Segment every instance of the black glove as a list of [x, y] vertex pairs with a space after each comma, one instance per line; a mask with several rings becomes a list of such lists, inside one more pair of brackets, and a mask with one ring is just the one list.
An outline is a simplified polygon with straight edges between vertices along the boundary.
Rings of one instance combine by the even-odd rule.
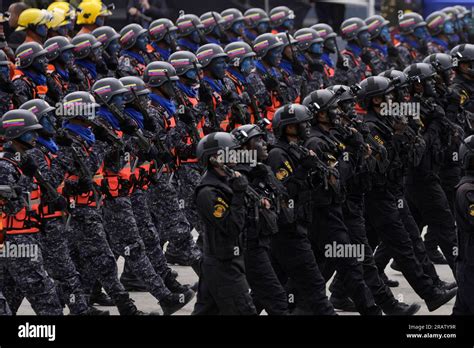
[[120, 129], [126, 133], [128, 134], [132, 134], [136, 132], [138, 128], [138, 125], [130, 118], [125, 118], [120, 124]]
[[390, 57], [394, 57], [394, 58], [398, 57], [399, 53], [398, 49], [395, 47], [391, 45], [389, 46], [388, 46], [387, 50], [388, 54]]
[[97, 126], [93, 128], [93, 132], [96, 139], [100, 141], [107, 142], [108, 140], [108, 134], [107, 130], [103, 127], [99, 126]]
[[198, 90], [199, 96], [200, 101], [201, 101], [206, 104], [212, 103], [213, 99], [212, 94], [212, 92], [208, 86], [203, 83], [204, 84], [201, 84]]
[[360, 57], [363, 62], [368, 65], [370, 65], [372, 60], [374, 57], [373, 53], [370, 50], [366, 49], [361, 53]]
[[60, 132], [56, 135], [55, 140], [56, 143], [61, 146], [70, 146], [73, 144], [73, 140], [63, 131], [64, 132]]
[[293, 72], [297, 75], [303, 75], [305, 71], [305, 69], [301, 62], [297, 61], [295, 62], [293, 62], [292, 65]]
[[314, 71], [322, 73], [324, 72], [324, 63], [320, 60], [313, 60], [309, 65], [311, 71]]
[[275, 78], [269, 75], [263, 79], [263, 82], [266, 88], [270, 90], [274, 90], [278, 88], [279, 86], [279, 81]]
[[234, 193], [242, 193], [246, 191], [248, 187], [248, 183], [249, 185], [247, 178], [243, 175], [238, 176], [240, 177], [232, 177], [229, 181], [229, 183]]
[[23, 174], [30, 177], [33, 177], [38, 168], [38, 166], [34, 159], [30, 156], [24, 156], [22, 162], [20, 166], [20, 170], [21, 169]]
[[189, 125], [193, 123], [195, 119], [195, 116], [193, 110], [190, 108], [185, 106], [184, 108], [184, 112], [178, 114], [179, 119], [186, 124]]

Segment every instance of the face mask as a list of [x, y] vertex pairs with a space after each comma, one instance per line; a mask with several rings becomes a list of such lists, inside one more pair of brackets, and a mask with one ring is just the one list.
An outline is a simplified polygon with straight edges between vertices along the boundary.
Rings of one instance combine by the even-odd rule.
[[361, 47], [370, 47], [371, 43], [370, 39], [370, 35], [368, 31], [365, 30], [361, 32], [357, 35], [358, 41]]
[[170, 99], [174, 98], [176, 95], [174, 87], [172, 81], [166, 81], [161, 87], [161, 91]]
[[102, 47], [100, 46], [92, 49], [90, 56], [92, 61], [95, 62], [99, 62], [101, 59], [102, 61]]
[[220, 26], [216, 25], [215, 25], [211, 32], [211, 34], [212, 34], [217, 37], [219, 38], [222, 37], [222, 32]]
[[426, 97], [436, 97], [438, 96], [436, 91], [435, 84], [434, 80], [431, 78], [424, 80], [423, 86], [424, 90], [423, 95]]
[[45, 38], [47, 35], [48, 29], [46, 25], [42, 24], [37, 26], [35, 31], [37, 35], [38, 35], [42, 38]]
[[105, 18], [102, 16], [98, 16], [95, 22], [95, 23], [98, 27], [103, 26], [104, 26], [105, 22]]
[[389, 30], [387, 26], [383, 26], [379, 35], [380, 39], [384, 42], [387, 43], [391, 41], [391, 38]]
[[308, 138], [310, 134], [310, 123], [306, 121], [306, 122], [299, 123], [298, 126], [297, 134], [300, 139], [304, 139], [303, 140]]
[[72, 49], [67, 49], [61, 53], [59, 57], [62, 63], [67, 66], [68, 65], [74, 60], [74, 54]]
[[33, 61], [32, 68], [37, 72], [40, 74], [46, 74], [48, 65], [48, 60], [45, 55], [38, 57]]
[[220, 79], [224, 78], [226, 69], [227, 69], [227, 64], [224, 57], [220, 57], [213, 60], [210, 65], [210, 70], [214, 77], [218, 79]]
[[329, 52], [331, 53], [335, 53], [336, 51], [336, 42], [334, 38], [329, 38], [331, 39], [327, 39], [324, 43], [324, 49]]
[[201, 38], [198, 31], [196, 30], [194, 30], [190, 35], [190, 37], [189, 35], [191, 41], [197, 44], [199, 44], [201, 42]]
[[237, 21], [239, 22], [235, 22], [232, 26], [232, 30], [235, 34], [239, 35], [243, 35], [242, 34], [244, 30], [244, 22], [242, 21]]
[[107, 48], [107, 52], [111, 55], [116, 55], [121, 49], [120, 43], [119, 43], [118, 39], [113, 39], [109, 44]]
[[146, 34], [147, 33], [143, 33], [137, 38], [136, 45], [137, 48], [142, 51], [146, 51], [147, 50], [148, 38]]
[[45, 114], [42, 118], [41, 117], [40, 123], [43, 127], [44, 128], [40, 130], [40, 133], [44, 136], [49, 138], [55, 135], [55, 128], [56, 120], [54, 116], [53, 117], [52, 112]]
[[110, 103], [116, 105], [119, 110], [124, 110], [125, 106], [125, 103], [123, 94], [120, 94], [113, 96], [110, 101]]
[[427, 27], [423, 27], [425, 26], [421, 27], [415, 28], [414, 33], [415, 37], [420, 41], [422, 41], [426, 40], [429, 36], [429, 34], [426, 28]]
[[268, 32], [269, 30], [269, 23], [267, 22], [262, 22], [257, 25], [257, 31], [259, 34], [263, 34]]
[[283, 47], [278, 47], [270, 50], [265, 57], [269, 64], [275, 67], [279, 66], [279, 65], [281, 62], [283, 50]]
[[165, 33], [164, 39], [167, 44], [171, 45], [171, 44], [176, 42], [178, 35], [177, 37], [177, 33], [174, 29], [173, 31], [168, 31], [166, 35]]
[[67, 36], [69, 31], [68, 26], [66, 25], [59, 27], [57, 31], [61, 36]]
[[241, 62], [240, 66], [240, 70], [243, 74], [248, 75], [254, 71], [255, 71], [255, 59], [252, 57], [247, 57]]
[[453, 34], [455, 33], [454, 26], [452, 22], [453, 21], [447, 21], [444, 23], [443, 30], [444, 34], [449, 35]]
[[33, 131], [28, 131], [20, 136], [19, 139], [20, 141], [26, 145], [30, 149], [34, 147], [36, 143], [36, 138], [37, 140], [38, 136], [37, 132]]
[[283, 22], [283, 27], [288, 30], [291, 31], [294, 27], [294, 20], [292, 19], [288, 19]]
[[198, 80], [198, 73], [196, 69], [189, 69], [184, 75], [186, 78], [194, 82], [197, 82]]
[[310, 46], [309, 50], [311, 53], [317, 56], [321, 56], [323, 52], [323, 48], [321, 43], [314, 43]]

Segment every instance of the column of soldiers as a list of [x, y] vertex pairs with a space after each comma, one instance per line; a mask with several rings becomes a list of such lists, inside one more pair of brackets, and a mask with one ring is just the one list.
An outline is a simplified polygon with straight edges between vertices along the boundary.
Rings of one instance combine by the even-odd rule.
[[[0, 50], [0, 99], [2, 151], [0, 155], [0, 187], [3, 249], [27, 244], [39, 247], [36, 259], [11, 257], [0, 258], [0, 314], [15, 314], [25, 296], [38, 315], [62, 315], [65, 305], [73, 315], [109, 315], [92, 305], [116, 306], [121, 315], [143, 315], [130, 298], [129, 291], [147, 291], [155, 297], [166, 316], [178, 311], [198, 294], [193, 314], [312, 314], [335, 315], [337, 309], [365, 315], [415, 315], [421, 305], [401, 303], [390, 290], [399, 285], [384, 274], [387, 265], [400, 272], [431, 312], [456, 297], [454, 314], [473, 314], [474, 137], [474, 47], [471, 43], [474, 24], [471, 12], [462, 6], [448, 7], [425, 18], [414, 12], [400, 15], [396, 24], [380, 16], [346, 19], [338, 29], [320, 22], [309, 28], [294, 28], [294, 12], [283, 5], [266, 12], [260, 9], [213, 11], [198, 16], [184, 13], [175, 22], [164, 18], [153, 21], [147, 28], [131, 23], [118, 32], [103, 23], [112, 10], [98, 0], [85, 0], [75, 9], [69, 4], [54, 1], [47, 10], [27, 9], [18, 16], [19, 30], [26, 30], [26, 41], [16, 49], [14, 62]], [[199, 278], [198, 284], [183, 285], [168, 264], [191, 266]], [[448, 264], [457, 281], [452, 283], [441, 280], [433, 264]], [[360, 245], [362, 255], [328, 253], [329, 248], [349, 249]], [[222, 153], [255, 154], [255, 162], [222, 157]], [[124, 273], [118, 278], [117, 257], [125, 258]], [[325, 287], [332, 278], [329, 296]]]

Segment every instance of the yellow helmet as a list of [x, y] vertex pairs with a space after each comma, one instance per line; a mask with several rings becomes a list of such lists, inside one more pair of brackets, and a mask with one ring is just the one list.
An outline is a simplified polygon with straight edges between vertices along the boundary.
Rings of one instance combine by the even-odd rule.
[[46, 10], [42, 9], [42, 10], [35, 8], [30, 8], [21, 12], [18, 19], [18, 26], [16, 30], [25, 30], [29, 26], [35, 26], [43, 24], [48, 24], [52, 19], [52, 13]]
[[59, 10], [63, 12], [64, 12], [65, 16], [64, 22], [52, 27], [52, 28], [62, 26], [71, 23], [71, 22], [75, 22], [76, 16], [76, 12], [74, 7], [70, 4], [66, 2], [59, 1], [51, 3], [48, 7], [47, 10], [53, 12], [53, 17], [54, 15], [54, 11]]
[[98, 16], [109, 16], [112, 14], [108, 7], [100, 1], [96, 0], [83, 0], [78, 6], [77, 10], [78, 14], [76, 24], [94, 24]]

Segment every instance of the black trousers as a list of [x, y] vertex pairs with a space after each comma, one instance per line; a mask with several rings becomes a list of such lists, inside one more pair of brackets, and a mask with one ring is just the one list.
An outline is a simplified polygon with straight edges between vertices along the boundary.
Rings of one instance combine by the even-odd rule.
[[[438, 281], [439, 277], [437, 273], [434, 265], [429, 258], [417, 224], [411, 213], [409, 206], [406, 200], [403, 196], [397, 196], [397, 207], [399, 211], [402, 222], [411, 239], [414, 252], [423, 269], [424, 273], [431, 277], [434, 282]], [[374, 258], [378, 269], [381, 273], [385, 268], [392, 257], [390, 253], [389, 249], [385, 243], [381, 243], [378, 247], [375, 252]]]
[[351, 243], [347, 228], [343, 220], [342, 207], [338, 204], [333, 204], [326, 206], [313, 207], [313, 222], [310, 229], [310, 237], [317, 262], [320, 266], [324, 278], [327, 282], [337, 270], [341, 277], [348, 295], [352, 298], [358, 311], [362, 314], [373, 314], [372, 312], [375, 308], [375, 302], [371, 293], [364, 280], [362, 264], [358, 261], [356, 256], [350, 255], [345, 255], [341, 257], [334, 255], [327, 257], [326, 252], [335, 245], [341, 247]]
[[365, 204], [366, 208], [367, 224], [376, 231], [381, 241], [386, 244], [390, 254], [396, 261], [410, 285], [421, 298], [425, 299], [431, 296], [434, 289], [432, 279], [424, 271], [415, 254], [410, 236], [404, 225], [399, 211], [397, 205], [397, 199], [392, 193], [387, 190], [373, 190], [366, 194]]
[[247, 247], [244, 255], [246, 272], [246, 276], [250, 286], [253, 299], [258, 313], [263, 309], [270, 315], [284, 315], [288, 314], [288, 300], [286, 292], [281, 283], [272, 265], [270, 253], [270, 236], [261, 236], [257, 239], [247, 239]]
[[449, 206], [447, 197], [438, 180], [433, 179], [418, 182], [414, 184], [407, 185], [406, 196], [412, 212], [419, 226], [429, 225], [430, 229], [430, 233], [433, 233], [448, 263], [454, 273], [455, 261], [455, 252], [457, 249], [457, 239], [455, 222]]
[[[307, 233], [307, 229], [303, 226], [299, 224], [279, 225], [279, 231], [272, 239], [271, 247], [272, 259], [274, 263], [274, 267], [279, 277], [281, 284], [286, 284], [289, 278], [297, 293], [297, 305], [301, 308], [314, 314], [323, 315], [332, 315], [335, 313], [332, 305], [329, 301], [326, 295], [326, 290], [325, 281], [316, 262]], [[295, 297], [295, 294], [288, 293], [288, 297]]]
[[458, 286], [457, 295], [453, 310], [453, 315], [474, 315], [474, 264], [465, 262], [457, 262], [456, 275], [456, 279]]
[[[372, 249], [367, 238], [364, 214], [364, 197], [362, 193], [359, 195], [348, 195], [342, 206], [344, 221], [348, 229], [349, 236], [352, 244], [356, 244], [363, 245], [365, 249], [364, 254], [364, 258], [362, 262], [364, 279], [372, 294], [376, 304], [383, 309], [388, 306], [394, 303], [396, 300], [391, 291], [380, 278], [377, 266], [374, 260]], [[347, 295], [343, 280], [338, 271], [330, 287], [332, 294], [338, 297], [346, 297]]]

